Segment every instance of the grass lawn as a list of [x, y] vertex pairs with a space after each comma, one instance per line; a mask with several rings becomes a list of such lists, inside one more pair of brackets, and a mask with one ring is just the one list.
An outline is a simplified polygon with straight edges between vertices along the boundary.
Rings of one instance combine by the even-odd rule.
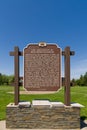
[[[81, 108], [81, 118], [85, 119], [86, 118], [87, 120], [87, 87], [82, 87], [74, 86], [76, 87], [72, 87], [71, 90], [71, 102], [77, 102], [85, 106], [84, 108]], [[9, 86], [0, 86], [0, 120], [4, 120], [6, 117], [6, 105], [8, 105], [10, 103], [14, 102], [14, 95], [7, 92], [15, 91], [14, 90], [14, 88]], [[28, 101], [32, 101], [34, 99], [49, 99], [51, 101], [59, 101], [64, 102], [64, 89], [63, 87], [60, 91], [53, 94], [41, 94], [29, 95], [31, 94], [27, 95], [20, 95], [20, 99], [21, 101], [23, 100]], [[20, 89], [23, 90], [23, 88]]]

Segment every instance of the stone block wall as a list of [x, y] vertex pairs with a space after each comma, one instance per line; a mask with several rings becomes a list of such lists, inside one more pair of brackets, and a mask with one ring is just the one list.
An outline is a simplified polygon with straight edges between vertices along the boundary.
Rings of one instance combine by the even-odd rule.
[[69, 106], [71, 107], [63, 106], [54, 106], [48, 107], [50, 106], [45, 106], [45, 105], [41, 107], [39, 106], [32, 106], [32, 105], [28, 107], [29, 106], [25, 107], [27, 106], [21, 106], [9, 105], [8, 107], [7, 105], [6, 113], [7, 117], [6, 118], [6, 127], [9, 128], [20, 128], [37, 129], [80, 129], [80, 108], [76, 107], [75, 107]]

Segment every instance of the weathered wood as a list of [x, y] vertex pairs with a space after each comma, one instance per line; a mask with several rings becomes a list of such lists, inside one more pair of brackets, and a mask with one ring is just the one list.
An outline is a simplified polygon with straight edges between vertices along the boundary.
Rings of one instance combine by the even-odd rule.
[[10, 52], [10, 56], [14, 56], [14, 73], [15, 81], [14, 94], [14, 101], [15, 105], [18, 105], [19, 101], [19, 56], [23, 56], [23, 52], [18, 50], [20, 49], [18, 47], [14, 47], [14, 52]]
[[64, 93], [65, 97], [64, 100], [65, 98], [65, 105], [70, 106], [70, 47], [66, 47], [65, 50], [65, 85], [64, 90], [65, 88], [65, 95]]
[[[18, 54], [19, 56], [23, 56], [23, 52], [19, 51]], [[10, 52], [10, 56], [14, 56], [15, 54], [15, 52]]]
[[14, 68], [15, 82], [15, 86], [14, 90], [15, 94], [15, 100], [14, 98], [15, 105], [18, 105], [19, 99], [19, 49], [20, 48], [16, 47], [14, 49]]
[[[70, 56], [75, 55], [75, 52], [74, 51], [70, 51]], [[64, 56], [65, 55], [65, 51], [62, 51], [62, 55]]]

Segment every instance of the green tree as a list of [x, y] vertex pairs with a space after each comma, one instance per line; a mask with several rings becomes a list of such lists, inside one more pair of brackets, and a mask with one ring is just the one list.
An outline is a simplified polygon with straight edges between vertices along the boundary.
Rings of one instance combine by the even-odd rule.
[[10, 85], [14, 83], [14, 76], [12, 75], [9, 76], [7, 75], [0, 74], [0, 85]]
[[84, 85], [87, 86], [87, 71], [84, 76]]
[[12, 85], [14, 82], [14, 75], [10, 75], [9, 78], [9, 85]]
[[2, 74], [0, 72], [0, 86], [2, 83]]
[[76, 85], [83, 86], [87, 86], [87, 72], [83, 75], [81, 75], [79, 79], [75, 80], [76, 84]]
[[82, 74], [80, 77], [80, 86], [84, 86], [85, 85], [84, 82], [84, 76]]
[[8, 81], [8, 76], [6, 75], [2, 75], [2, 85], [6, 85], [4, 84], [8, 85], [9, 79]]

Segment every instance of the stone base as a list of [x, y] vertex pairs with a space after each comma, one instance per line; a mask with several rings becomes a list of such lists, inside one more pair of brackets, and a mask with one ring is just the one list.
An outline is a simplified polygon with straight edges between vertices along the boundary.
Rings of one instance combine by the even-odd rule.
[[80, 107], [72, 106], [66, 107], [63, 103], [44, 101], [33, 101], [32, 104], [28, 103], [19, 103], [19, 105], [13, 105], [11, 104], [7, 106], [6, 113], [6, 127], [9, 128], [20, 128], [37, 129], [80, 129]]

